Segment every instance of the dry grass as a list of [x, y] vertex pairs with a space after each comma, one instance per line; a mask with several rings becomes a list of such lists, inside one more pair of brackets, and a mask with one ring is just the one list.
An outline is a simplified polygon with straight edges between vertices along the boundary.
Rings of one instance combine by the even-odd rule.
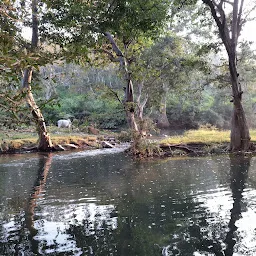
[[[171, 136], [161, 141], [161, 143], [168, 144], [179, 144], [198, 143], [210, 144], [215, 143], [226, 143], [230, 142], [230, 131], [228, 130], [222, 131], [224, 130], [211, 129], [213, 130], [207, 129], [201, 129], [197, 130], [191, 130], [184, 133], [184, 135], [178, 136]], [[256, 130], [250, 130], [250, 133], [252, 142], [256, 142]]]
[[[230, 143], [230, 131], [228, 130], [223, 131], [216, 129], [200, 129], [198, 130], [191, 130], [186, 132], [182, 135], [178, 136], [171, 136], [161, 141], [161, 144], [180, 144], [197, 143], [201, 143], [209, 145], [225, 143]], [[11, 148], [16, 149], [23, 147], [32, 147], [37, 145], [37, 134], [34, 128], [27, 128], [19, 131], [5, 130], [0, 131], [0, 144], [4, 142]], [[50, 127], [49, 131], [51, 136], [52, 141], [54, 145], [61, 144], [71, 144], [84, 145], [82, 144], [95, 145], [96, 147], [96, 142], [97, 136], [78, 132], [76, 133], [65, 130], [60, 131], [54, 127]], [[256, 130], [250, 130], [251, 140], [252, 142], [256, 143]]]
[[[32, 128], [25, 129], [21, 129], [20, 131], [8, 130], [0, 130], [0, 150], [3, 143], [10, 149], [28, 148], [37, 146], [38, 140], [38, 136], [36, 130]], [[53, 145], [58, 145], [71, 144], [82, 145], [86, 144], [95, 147], [99, 146], [96, 141], [98, 136], [82, 133], [76, 133], [70, 132], [66, 129], [58, 130], [54, 127], [51, 129], [50, 127], [50, 134]]]

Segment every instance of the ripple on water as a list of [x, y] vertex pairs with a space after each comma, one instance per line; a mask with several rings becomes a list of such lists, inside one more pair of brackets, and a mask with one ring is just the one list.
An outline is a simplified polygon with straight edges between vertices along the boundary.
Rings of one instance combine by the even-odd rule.
[[76, 152], [63, 155], [61, 154], [53, 156], [58, 160], [59, 159], [67, 160], [70, 159], [79, 158], [87, 156], [91, 156], [104, 155], [119, 153], [123, 152], [127, 149], [129, 148], [130, 144], [123, 144], [125, 145], [121, 145], [123, 146], [107, 149], [99, 149], [87, 150], [80, 152]]

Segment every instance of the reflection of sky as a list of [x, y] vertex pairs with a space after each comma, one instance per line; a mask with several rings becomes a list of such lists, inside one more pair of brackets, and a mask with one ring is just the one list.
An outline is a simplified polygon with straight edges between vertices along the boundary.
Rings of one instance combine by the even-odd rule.
[[[77, 255], [81, 255], [81, 249], [77, 248], [75, 243], [68, 234], [65, 233], [69, 226], [70, 225], [82, 225], [83, 220], [87, 220], [90, 224], [85, 231], [86, 235], [91, 235], [97, 230], [103, 228], [103, 225], [107, 225], [111, 229], [117, 229], [117, 219], [115, 216], [114, 218], [110, 216], [111, 212], [115, 209], [114, 205], [97, 205], [94, 203], [84, 203], [83, 204], [79, 204], [64, 206], [57, 210], [55, 206], [54, 212], [56, 209], [59, 214], [58, 218], [62, 221], [52, 221], [47, 219], [42, 224], [40, 220], [35, 222], [35, 228], [39, 231], [35, 239], [41, 241], [45, 241], [48, 247], [55, 244], [58, 244], [57, 251], [71, 251]], [[48, 249], [45, 253], [50, 253], [52, 249]]]
[[[113, 230], [117, 228], [117, 217], [111, 217], [111, 214], [115, 209], [114, 205], [98, 205], [94, 203], [84, 203], [80, 204], [69, 204], [60, 207], [56, 206], [52, 209], [48, 207], [41, 209], [40, 214], [43, 218], [37, 216], [33, 226], [38, 232], [34, 239], [40, 241], [39, 248], [39, 252], [42, 253], [42, 247], [48, 247], [44, 251], [45, 253], [62, 252], [67, 252], [72, 251], [72, 255], [82, 255], [82, 250], [76, 246], [76, 242], [72, 238], [66, 231], [70, 225], [82, 225], [83, 220], [88, 220], [89, 225], [85, 231], [86, 235], [92, 235], [97, 230], [102, 229], [104, 224]], [[11, 221], [3, 225], [5, 232], [5, 237], [8, 238], [8, 235], [13, 231], [17, 230], [17, 222]], [[58, 215], [53, 217], [55, 211]]]
[[[83, 245], [77, 244], [74, 237], [81, 229], [84, 237], [91, 239], [95, 242], [99, 238], [104, 238], [102, 230], [115, 231], [109, 233], [116, 242], [117, 237], [113, 236], [120, 234], [117, 230], [117, 219], [115, 210], [117, 206], [119, 218], [130, 215], [128, 207], [133, 207], [136, 218], [134, 223], [146, 224], [147, 229], [156, 230], [162, 233], [169, 224], [175, 226], [174, 231], [164, 234], [167, 239], [158, 246], [169, 256], [173, 249], [178, 250], [178, 248], [192, 250], [190, 241], [200, 236], [192, 232], [190, 228], [199, 227], [203, 240], [208, 238], [220, 242], [223, 250], [225, 249], [224, 239], [229, 230], [228, 225], [233, 205], [232, 192], [230, 188], [229, 164], [229, 158], [192, 158], [164, 161], [156, 165], [146, 162], [139, 164], [119, 155], [113, 158], [109, 155], [85, 158], [83, 154], [74, 153], [69, 157], [57, 153], [53, 158], [61, 161], [52, 164], [45, 187], [38, 196], [34, 213], [34, 227], [38, 230], [38, 234], [33, 238], [39, 243], [40, 252], [45, 255], [54, 252], [68, 252], [74, 255], [82, 255]], [[252, 182], [245, 186], [241, 205], [242, 217], [234, 223], [238, 228], [235, 237], [237, 241], [234, 256], [247, 255], [251, 256], [256, 255], [255, 231], [256, 227], [255, 221], [256, 195], [255, 189], [251, 187], [256, 174], [253, 170], [256, 163], [253, 158], [251, 162], [248, 181]], [[17, 241], [23, 220], [14, 218], [23, 217], [23, 209], [21, 201], [17, 206], [14, 199], [10, 205], [6, 199], [4, 205], [3, 217], [8, 218], [8, 224], [4, 225], [3, 241], [10, 238], [11, 234], [18, 234], [12, 241]], [[33, 186], [32, 174], [36, 177], [35, 167], [28, 169], [24, 167], [20, 184], [16, 190], [17, 172], [12, 169], [5, 171], [11, 177], [6, 190], [6, 195], [10, 196], [10, 190], [14, 191], [15, 196], [24, 195], [24, 184], [29, 188]], [[199, 250], [195, 252], [191, 251], [190, 256], [214, 255]], [[92, 250], [93, 243], [88, 242], [85, 250]], [[29, 231], [25, 230], [24, 240], [26, 239]], [[72, 225], [77, 227], [72, 230]], [[169, 245], [163, 248], [163, 244]], [[98, 164], [96, 169], [93, 165]], [[31, 183], [25, 184], [32, 179]], [[144, 213], [145, 208], [149, 211]], [[17, 216], [13, 217], [15, 211]], [[73, 157], [76, 161], [72, 162]], [[118, 228], [122, 228], [122, 224]]]

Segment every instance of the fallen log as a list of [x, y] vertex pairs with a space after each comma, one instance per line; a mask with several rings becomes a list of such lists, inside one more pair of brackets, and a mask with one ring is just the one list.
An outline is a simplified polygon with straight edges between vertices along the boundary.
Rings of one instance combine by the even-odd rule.
[[181, 150], [189, 154], [198, 155], [198, 154], [202, 154], [204, 152], [202, 151], [201, 151], [197, 148], [193, 148], [188, 145], [180, 144], [160, 144], [159, 147], [164, 151], [168, 151], [172, 152], [170, 151], [177, 149], [177, 150]]

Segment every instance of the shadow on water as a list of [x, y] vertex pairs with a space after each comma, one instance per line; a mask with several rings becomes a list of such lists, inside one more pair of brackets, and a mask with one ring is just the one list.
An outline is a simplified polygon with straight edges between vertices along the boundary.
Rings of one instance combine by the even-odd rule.
[[[17, 227], [18, 231], [16, 234], [15, 240], [11, 239], [14, 243], [13, 246], [10, 245], [3, 251], [4, 255], [26, 256], [33, 255], [38, 255], [38, 246], [39, 242], [33, 238], [37, 235], [37, 230], [34, 226], [34, 222], [35, 210], [37, 206], [37, 201], [41, 196], [44, 191], [45, 186], [48, 173], [51, 166], [52, 158], [52, 153], [47, 154], [43, 154], [39, 155], [38, 169], [36, 178], [29, 197], [25, 203], [24, 213], [20, 215], [20, 218], [15, 220], [16, 222], [14, 225]], [[11, 240], [9, 244], [12, 244]]]

